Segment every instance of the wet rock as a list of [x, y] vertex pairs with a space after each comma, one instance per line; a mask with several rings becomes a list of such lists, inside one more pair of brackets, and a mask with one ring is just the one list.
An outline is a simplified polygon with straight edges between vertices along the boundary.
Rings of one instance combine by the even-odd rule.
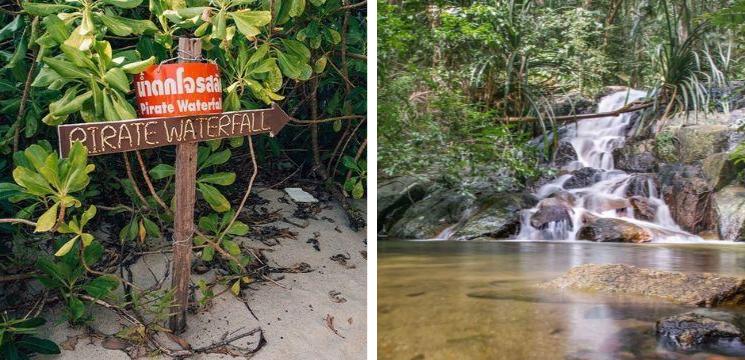
[[466, 211], [473, 203], [473, 197], [468, 195], [459, 193], [452, 190], [442, 189], [444, 190], [438, 190], [412, 205], [406, 210], [398, 221], [390, 227], [389, 237], [397, 239], [429, 239], [434, 238], [444, 229], [459, 222]]
[[743, 326], [745, 319], [741, 315], [728, 312], [708, 309], [698, 309], [691, 312], [672, 316], [656, 322], [656, 330], [657, 338], [664, 347], [676, 351], [689, 352], [715, 349], [719, 347], [745, 349], [744, 339], [745, 333]]
[[653, 221], [656, 216], [657, 206], [651, 203], [648, 198], [639, 196], [632, 196], [629, 200], [634, 210], [635, 218], [642, 220], [649, 221]]
[[682, 229], [691, 233], [696, 233], [717, 228], [717, 218], [716, 211], [713, 205], [712, 190], [700, 167], [696, 166], [675, 164], [661, 166], [658, 176], [660, 180], [662, 197], [670, 209], [671, 216]]
[[572, 172], [572, 177], [565, 182], [563, 187], [566, 189], [573, 189], [587, 187], [599, 181], [599, 174], [603, 171], [595, 168], [587, 167], [583, 168], [579, 169]]
[[574, 267], [560, 277], [540, 286], [547, 288], [571, 289], [598, 292], [650, 296], [674, 303], [704, 307], [710, 307], [728, 305], [740, 305], [745, 303], [745, 279], [709, 273], [684, 273], [641, 268], [623, 264], [587, 264]]
[[481, 237], [488, 237], [498, 239], [506, 239], [515, 234], [519, 231], [520, 219], [520, 210], [533, 207], [537, 203], [537, 199], [532, 195], [528, 193], [497, 193], [479, 201], [479, 210], [465, 222], [461, 228], [457, 230], [453, 237], [460, 240], [469, 240]]
[[566, 141], [560, 141], [555, 155], [554, 164], [559, 167], [563, 167], [579, 159], [575, 149], [570, 142]]
[[678, 158], [680, 162], [687, 164], [698, 162], [713, 154], [726, 151], [728, 143], [729, 134], [732, 130], [724, 125], [695, 125], [691, 126], [685, 126], [680, 128], [675, 131], [675, 136], [677, 140]]
[[378, 230], [383, 233], [399, 220], [404, 213], [411, 205], [424, 198], [433, 186], [432, 182], [424, 177], [414, 176], [403, 176], [381, 181], [378, 186], [378, 193], [377, 197], [378, 209]]
[[594, 221], [587, 224], [580, 228], [577, 234], [577, 239], [601, 242], [621, 242], [642, 243], [651, 241], [652, 237], [650, 232], [639, 226], [620, 219], [610, 218], [599, 218]]
[[578, 92], [574, 91], [554, 98], [552, 102], [552, 109], [555, 116], [560, 116], [574, 114], [588, 114], [593, 112], [596, 107], [597, 102], [593, 99], [585, 96]]
[[729, 185], [714, 194], [714, 200], [716, 211], [718, 214], [718, 222], [719, 234], [723, 240], [745, 241], [745, 187], [738, 185]]
[[702, 171], [709, 183], [710, 187], [717, 191], [726, 186], [736, 179], [739, 171], [742, 171], [742, 166], [737, 166], [730, 158], [730, 154], [722, 152], [724, 153], [719, 153], [713, 154], [704, 159], [702, 163]]
[[563, 202], [564, 202], [570, 206], [574, 206], [576, 199], [575, 195], [567, 191], [563, 190], [559, 190], [551, 194], [549, 197], [558, 199]]
[[599, 212], [603, 212], [611, 210], [623, 210], [630, 207], [630, 202], [626, 199], [608, 194], [591, 194], [584, 196], [584, 207], [590, 211]]
[[659, 188], [659, 183], [657, 177], [653, 174], [633, 174], [628, 181], [628, 186], [626, 190], [626, 197], [637, 196], [642, 196], [647, 197], [651, 196], [653, 192], [656, 193]]
[[614, 164], [615, 168], [629, 172], [643, 173], [656, 171], [658, 166], [658, 161], [654, 154], [654, 139], [644, 140], [626, 143], [623, 147], [617, 148], [613, 150]]
[[570, 204], [562, 199], [557, 197], [552, 197], [541, 200], [538, 206], [538, 210], [531, 216], [530, 221], [531, 226], [538, 229], [543, 229], [550, 223], [564, 221], [571, 225], [571, 216], [572, 210]]

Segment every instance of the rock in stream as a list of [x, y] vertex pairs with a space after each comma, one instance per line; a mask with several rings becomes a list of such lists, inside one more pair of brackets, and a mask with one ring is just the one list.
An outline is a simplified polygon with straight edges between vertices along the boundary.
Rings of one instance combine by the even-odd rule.
[[745, 304], [745, 279], [736, 277], [723, 276], [711, 273], [686, 273], [654, 270], [621, 264], [587, 264], [574, 267], [560, 277], [540, 286], [547, 288], [570, 289], [614, 294], [625, 294], [647, 296], [656, 298], [674, 303], [704, 307], [710, 307], [726, 305], [740, 305]]

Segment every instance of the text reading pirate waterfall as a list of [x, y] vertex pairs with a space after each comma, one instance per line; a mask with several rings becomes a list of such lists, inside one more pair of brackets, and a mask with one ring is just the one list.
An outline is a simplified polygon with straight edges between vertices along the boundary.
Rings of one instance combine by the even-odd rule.
[[208, 100], [196, 98], [192, 99], [177, 99], [175, 104], [170, 102], [162, 101], [155, 103], [145, 100], [139, 102], [139, 109], [142, 116], [153, 115], [165, 115], [201, 111], [222, 111], [221, 97], [222, 91], [220, 76], [210, 75], [205, 77], [197, 76], [196, 78], [184, 75], [185, 69], [179, 66], [176, 70], [176, 78], [147, 80], [142, 77], [136, 83], [137, 96], [141, 99], [157, 99], [163, 96], [172, 95], [214, 95]]
[[125, 151], [132, 149], [146, 148], [186, 142], [190, 142], [246, 135], [269, 131], [270, 127], [263, 112], [253, 112], [227, 113], [221, 115], [164, 119], [140, 119], [119, 122], [109, 125], [103, 123], [89, 124], [92, 126], [82, 126], [72, 129], [69, 134], [69, 142], [81, 141], [89, 150], [91, 154]]

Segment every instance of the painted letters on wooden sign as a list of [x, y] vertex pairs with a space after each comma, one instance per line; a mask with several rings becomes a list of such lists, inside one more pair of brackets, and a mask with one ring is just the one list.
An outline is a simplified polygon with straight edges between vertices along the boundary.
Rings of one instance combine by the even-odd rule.
[[183, 143], [267, 133], [274, 137], [291, 118], [280, 108], [273, 103], [270, 109], [236, 111], [217, 114], [124, 120], [120, 121], [59, 125], [58, 129], [60, 152], [61, 156], [66, 157], [73, 142], [80, 141], [86, 146], [90, 156], [172, 145]]

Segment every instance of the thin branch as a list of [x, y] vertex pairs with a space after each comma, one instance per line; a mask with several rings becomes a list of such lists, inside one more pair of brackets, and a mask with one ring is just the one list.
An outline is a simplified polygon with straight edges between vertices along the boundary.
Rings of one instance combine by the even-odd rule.
[[[14, 130], [13, 147], [13, 152], [15, 153], [19, 150], [20, 140], [20, 123], [22, 120], [26, 110], [26, 106], [30, 94], [31, 84], [34, 78], [33, 74], [35, 71], [37, 63], [38, 47], [33, 46], [31, 64], [29, 69], [20, 101], [18, 113], [16, 119], [16, 125]], [[31, 33], [29, 36], [32, 41], [38, 21], [38, 17], [34, 17], [31, 24]]]
[[0, 218], [0, 223], [18, 223], [25, 224], [31, 226], [38, 226], [35, 222], [24, 219], [16, 218]]
[[303, 124], [316, 124], [335, 121], [340, 120], [350, 120], [361, 119], [366, 118], [366, 115], [348, 115], [342, 116], [322, 119], [314, 120], [302, 120], [291, 118], [291, 121], [296, 123]]
[[224, 237], [236, 220], [244, 206], [249, 196], [258, 172], [258, 167], [256, 159], [252, 142], [252, 137], [247, 135], [253, 168], [253, 172], [251, 176], [245, 193], [236, 211], [228, 224], [223, 231], [216, 240], [216, 243], [219, 243], [222, 238]]
[[121, 154], [124, 160], [127, 176], [130, 181], [135, 192], [137, 196], [143, 204], [143, 208], [147, 208], [147, 202], [134, 179], [129, 160], [126, 152]]
[[139, 151], [135, 151], [137, 159], [139, 163], [143, 178], [144, 178], [147, 186], [151, 194], [159, 205], [164, 208], [168, 208], [167, 206], [157, 193], [154, 188], [152, 183], [140, 152]]

